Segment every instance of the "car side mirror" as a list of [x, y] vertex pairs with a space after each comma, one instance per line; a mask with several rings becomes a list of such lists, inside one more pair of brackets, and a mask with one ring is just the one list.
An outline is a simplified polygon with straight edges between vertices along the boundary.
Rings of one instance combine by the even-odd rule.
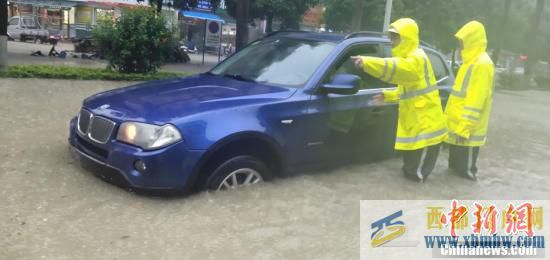
[[332, 79], [330, 83], [322, 85], [322, 89], [327, 93], [331, 93], [343, 95], [352, 95], [358, 92], [361, 79], [357, 76], [352, 74], [336, 74]]

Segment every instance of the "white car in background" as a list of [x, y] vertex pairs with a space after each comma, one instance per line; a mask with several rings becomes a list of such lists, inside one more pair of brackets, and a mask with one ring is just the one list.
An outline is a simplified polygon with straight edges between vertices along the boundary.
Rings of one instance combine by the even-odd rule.
[[47, 30], [42, 29], [35, 16], [15, 16], [10, 19], [8, 25], [8, 34], [10, 38], [24, 42], [24, 41], [31, 40], [42, 43], [47, 42], [49, 34]]

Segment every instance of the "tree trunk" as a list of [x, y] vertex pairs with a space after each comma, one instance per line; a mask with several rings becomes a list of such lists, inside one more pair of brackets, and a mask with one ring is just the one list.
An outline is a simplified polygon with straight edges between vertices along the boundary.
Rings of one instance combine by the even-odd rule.
[[354, 5], [353, 13], [351, 17], [351, 28], [352, 32], [356, 32], [361, 30], [362, 19], [363, 15], [364, 4], [365, 0], [354, 0], [354, 2], [353, 7]]
[[[495, 65], [499, 62], [498, 61], [502, 46], [502, 41], [503, 41], [501, 33], [500, 35], [496, 37], [497, 41], [495, 43], [495, 52], [494, 50], [492, 59]], [[504, 11], [501, 23], [500, 22], [500, 27], [502, 28], [506, 28], [506, 25], [508, 21], [511, 4], [511, 0], [506, 0], [504, 7]]]
[[266, 33], [270, 34], [273, 30], [272, 26], [273, 24], [273, 14], [268, 14], [266, 17]]
[[8, 11], [7, 0], [0, 0], [0, 70], [3, 70], [7, 68], [7, 35], [8, 15]]
[[535, 12], [529, 28], [530, 28], [528, 36], [527, 35], [528, 48], [526, 53], [528, 58], [525, 63], [524, 72], [525, 75], [531, 75], [533, 66], [538, 59], [536, 58], [537, 52], [538, 41], [537, 40], [537, 35], [539, 32], [538, 28], [540, 24], [545, 3], [545, 0], [537, 0]]
[[156, 7], [157, 13], [161, 14], [160, 13], [162, 12], [163, 0], [157, 0]]
[[250, 5], [250, 0], [238, 0], [237, 6], [236, 17], [237, 26], [236, 30], [236, 51], [241, 49], [248, 44], [248, 29]]

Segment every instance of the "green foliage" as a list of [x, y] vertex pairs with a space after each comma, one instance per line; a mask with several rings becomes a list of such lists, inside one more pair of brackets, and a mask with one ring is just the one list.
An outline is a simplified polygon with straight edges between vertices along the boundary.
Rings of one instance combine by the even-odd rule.
[[[504, 49], [516, 52], [524, 52], [527, 46], [525, 40], [530, 18], [535, 10], [534, 1], [524, 0], [512, 1], [509, 19], [505, 27], [502, 24], [505, 1], [499, 0], [414, 0], [393, 0], [392, 21], [402, 17], [410, 17], [418, 22], [420, 29], [421, 39], [434, 45], [444, 51], [449, 51], [456, 47], [457, 42], [453, 35], [467, 22], [473, 20], [478, 20], [484, 24], [488, 35], [489, 49], [494, 48], [496, 42], [501, 43]], [[348, 32], [350, 28], [352, 11], [354, 7], [353, 0], [325, 0], [326, 7], [325, 18], [327, 28], [335, 31]], [[386, 0], [364, 0], [365, 2], [362, 26], [362, 30], [368, 30], [381, 31], [383, 26], [384, 10]], [[540, 41], [550, 42], [550, 26], [541, 25]], [[539, 56], [550, 56], [550, 52], [545, 53], [539, 50]], [[546, 8], [545, 18], [550, 14], [550, 8]], [[546, 19], [546, 24], [550, 24], [550, 19]]]
[[168, 72], [159, 72], [146, 74], [130, 73], [121, 73], [107, 69], [91, 68], [87, 68], [64, 66], [38, 65], [17, 65], [15, 66], [11, 66], [5, 71], [0, 71], [0, 78], [38, 78], [61, 79], [94, 80], [132, 81], [144, 81], [182, 77], [187, 74]]
[[529, 78], [525, 76], [520, 74], [510, 73], [500, 73], [497, 77], [497, 88], [500, 88], [510, 90], [518, 90], [527, 89], [529, 85]]
[[[349, 32], [351, 28], [351, 22], [352, 16], [355, 6], [355, 0], [325, 0], [326, 10], [324, 18], [328, 29], [338, 32]], [[381, 0], [369, 1], [365, 0], [363, 7], [363, 14], [361, 24], [361, 30], [366, 31], [381, 31], [383, 26], [384, 11], [386, 0]]]
[[[267, 18], [268, 19], [281, 19], [281, 29], [299, 29], [299, 24], [303, 15], [309, 8], [314, 6], [319, 3], [319, 0], [251, 0], [250, 15], [250, 19], [260, 18], [259, 19]], [[237, 0], [226, 0], [225, 2], [227, 6], [228, 13], [232, 16], [236, 18]]]
[[174, 33], [167, 26], [166, 20], [163, 15], [157, 14], [152, 8], [142, 7], [137, 8], [125, 9], [122, 14], [122, 16], [113, 23], [112, 20], [106, 20], [94, 29], [93, 36], [97, 43], [100, 52], [107, 58], [110, 66], [114, 69], [124, 73], [146, 73], [156, 71], [164, 62], [164, 58], [170, 55], [174, 47], [175, 42], [173, 38]]

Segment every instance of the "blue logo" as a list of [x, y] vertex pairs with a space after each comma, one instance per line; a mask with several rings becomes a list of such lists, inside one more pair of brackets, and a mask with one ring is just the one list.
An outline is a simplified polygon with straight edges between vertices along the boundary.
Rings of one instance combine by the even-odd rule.
[[382, 245], [404, 234], [406, 230], [405, 225], [403, 221], [397, 219], [403, 215], [402, 209], [397, 212], [390, 215], [371, 224], [371, 227], [374, 231], [371, 236], [371, 243], [372, 247], [377, 247]]

